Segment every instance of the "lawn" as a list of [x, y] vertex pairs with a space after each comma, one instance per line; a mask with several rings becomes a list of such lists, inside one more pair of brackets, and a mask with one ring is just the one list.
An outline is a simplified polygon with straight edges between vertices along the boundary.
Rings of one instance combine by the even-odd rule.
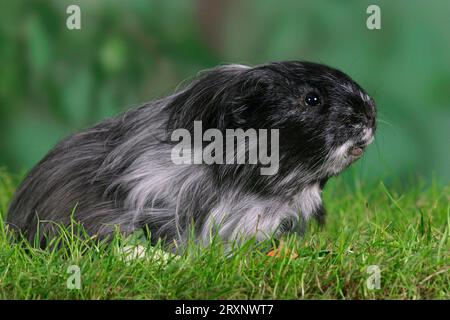
[[[109, 245], [79, 239], [68, 231], [65, 235], [66, 246], [59, 250], [43, 250], [9, 242], [3, 223], [9, 201], [17, 181], [0, 170], [0, 286], [0, 299], [256, 299], [450, 299], [450, 281], [449, 237], [450, 219], [450, 186], [411, 184], [411, 188], [387, 187], [382, 183], [366, 186], [358, 182], [348, 183], [337, 177], [326, 187], [324, 198], [329, 214], [326, 226], [321, 230], [313, 223], [303, 238], [289, 237], [284, 240], [285, 252], [278, 257], [269, 257], [264, 249], [270, 242], [258, 247], [251, 241], [234, 250], [232, 255], [225, 255], [221, 244], [218, 240], [208, 248], [192, 246], [181, 256], [164, 255], [158, 248], [148, 246], [139, 233], [128, 239], [117, 238]], [[132, 259], [130, 247], [143, 250], [138, 258]], [[80, 289], [76, 289], [76, 276], [80, 270]], [[379, 270], [380, 279], [379, 288], [373, 280]], [[294, 251], [298, 257], [291, 256]]]

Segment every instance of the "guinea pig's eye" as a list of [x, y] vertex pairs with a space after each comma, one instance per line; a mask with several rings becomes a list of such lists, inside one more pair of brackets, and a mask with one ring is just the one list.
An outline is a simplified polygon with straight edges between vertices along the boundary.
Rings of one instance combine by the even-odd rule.
[[318, 105], [321, 103], [320, 98], [318, 94], [314, 92], [310, 92], [306, 94], [304, 98], [304, 101], [307, 106], [313, 106], [313, 107]]

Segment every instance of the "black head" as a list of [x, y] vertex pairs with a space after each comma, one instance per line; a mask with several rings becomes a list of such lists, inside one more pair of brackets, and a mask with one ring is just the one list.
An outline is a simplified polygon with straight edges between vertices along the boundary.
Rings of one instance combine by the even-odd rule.
[[280, 135], [279, 151], [280, 157], [280, 170], [288, 172], [291, 168], [300, 166], [306, 170], [328, 176], [337, 174], [362, 155], [365, 147], [372, 142], [376, 126], [376, 109], [374, 101], [362, 88], [347, 75], [340, 71], [321, 64], [296, 61], [270, 63], [254, 67], [236, 66], [221, 67], [207, 72], [194, 81], [190, 87], [175, 98], [169, 122], [169, 127], [191, 129], [194, 120], [202, 120], [204, 129], [217, 128], [223, 130], [231, 128], [279, 129]]
[[264, 103], [255, 105], [253, 110], [260, 110], [254, 114], [263, 125], [269, 120], [271, 127], [280, 128], [280, 154], [291, 160], [286, 162], [300, 161], [307, 168], [322, 168], [330, 175], [337, 174], [361, 156], [366, 146], [372, 142], [376, 128], [376, 108], [374, 100], [354, 81], [347, 75], [340, 71], [321, 64], [294, 61], [273, 63], [256, 68], [267, 72], [272, 75], [272, 80], [268, 85], [264, 94], [261, 99]]

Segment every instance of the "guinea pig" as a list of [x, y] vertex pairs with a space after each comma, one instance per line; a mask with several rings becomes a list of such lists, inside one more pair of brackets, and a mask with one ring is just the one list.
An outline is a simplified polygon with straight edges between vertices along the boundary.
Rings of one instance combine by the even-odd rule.
[[[85, 229], [87, 234], [103, 239], [110, 237], [117, 229], [125, 235], [141, 229], [148, 230], [152, 244], [160, 239], [167, 244], [173, 243], [182, 247], [192, 235], [196, 242], [207, 245], [216, 234], [226, 242], [255, 238], [260, 241], [269, 237], [278, 238], [287, 233], [302, 233], [308, 220], [312, 217], [323, 224], [325, 215], [321, 192], [329, 178], [337, 175], [362, 156], [365, 149], [373, 140], [376, 127], [376, 107], [374, 101], [359, 85], [343, 72], [321, 64], [301, 61], [282, 61], [250, 67], [241, 65], [226, 65], [202, 72], [187, 85], [171, 95], [130, 110], [62, 140], [31, 170], [18, 189], [9, 208], [7, 224], [31, 241], [38, 240], [41, 246], [58, 233], [55, 225], [69, 225], [73, 218]], [[278, 164], [271, 174], [262, 174], [263, 162], [250, 163], [228, 162], [224, 164], [186, 161], [179, 163], [173, 162], [173, 152], [179, 140], [173, 140], [174, 133], [181, 129], [185, 133], [194, 134], [196, 123], [201, 123], [203, 130], [214, 129], [226, 138], [229, 129], [259, 129], [276, 130], [279, 139], [270, 141], [267, 148], [278, 152]], [[209, 140], [191, 147], [194, 154], [197, 147], [206, 148], [210, 144], [222, 142]], [[244, 144], [245, 153], [257, 147], [253, 140]], [[217, 147], [212, 156], [222, 155]], [[183, 156], [187, 158], [193, 155], [188, 152]], [[230, 152], [224, 151], [226, 157], [230, 157]], [[236, 159], [237, 151], [231, 157]]]

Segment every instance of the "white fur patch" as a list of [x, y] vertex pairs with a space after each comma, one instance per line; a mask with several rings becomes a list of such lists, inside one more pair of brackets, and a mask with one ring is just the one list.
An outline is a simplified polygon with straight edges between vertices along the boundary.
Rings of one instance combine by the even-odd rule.
[[373, 142], [374, 139], [373, 130], [372, 128], [367, 128], [363, 130], [363, 135], [362, 139], [366, 145], [367, 145]]
[[283, 219], [289, 219], [295, 223], [299, 220], [298, 212], [288, 203], [279, 199], [262, 199], [253, 195], [244, 195], [234, 194], [223, 198], [221, 202], [211, 211], [201, 233], [202, 242], [208, 243], [211, 237], [211, 231], [215, 229], [223, 240], [240, 240], [254, 236], [259, 240], [269, 237], [277, 231]]
[[321, 195], [321, 190], [317, 182], [305, 188], [294, 198], [292, 202], [283, 201], [283, 199], [263, 199], [250, 195], [243, 196], [238, 194], [234, 194], [223, 198], [221, 202], [211, 211], [201, 233], [201, 238], [204, 243], [208, 243], [211, 238], [213, 229], [217, 231], [222, 239], [227, 240], [237, 240], [254, 236], [259, 240], [269, 237], [279, 230], [281, 222], [286, 219], [291, 220], [294, 226], [300, 223], [300, 213], [306, 222], [316, 211], [320, 206], [322, 202]]
[[321, 190], [317, 182], [316, 183], [302, 190], [298, 196], [297, 196], [295, 201], [300, 210], [302, 215], [306, 220], [310, 218], [316, 211], [322, 203], [321, 194]]
[[327, 162], [327, 167], [326, 169], [328, 173], [335, 175], [335, 174], [339, 174], [349, 163], [349, 159], [347, 155], [349, 148], [353, 145], [353, 141], [349, 140], [343, 144], [332, 151], [329, 156]]

